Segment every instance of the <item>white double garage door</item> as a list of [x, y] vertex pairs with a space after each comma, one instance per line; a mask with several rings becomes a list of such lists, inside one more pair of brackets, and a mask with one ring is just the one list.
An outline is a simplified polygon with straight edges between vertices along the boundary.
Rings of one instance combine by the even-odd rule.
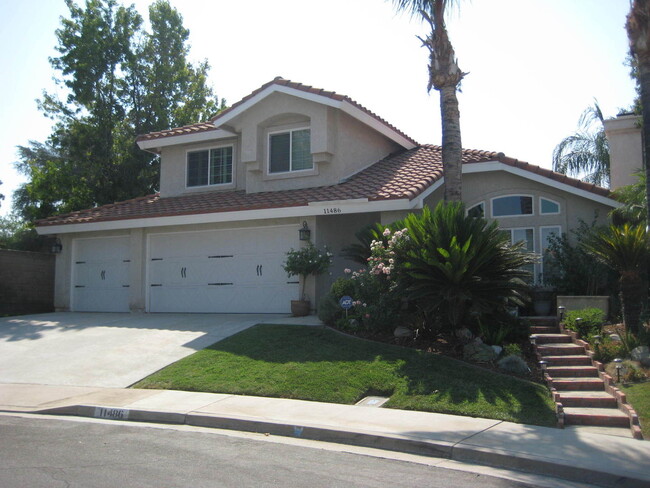
[[[288, 249], [298, 247], [298, 226], [285, 226], [178, 233], [152, 234], [148, 235], [145, 265], [147, 311], [152, 312], [204, 313], [289, 313], [291, 300], [298, 298], [298, 277], [288, 278], [282, 267]], [[92, 239], [78, 239], [74, 242], [72, 308], [76, 311], [128, 311], [132, 284], [130, 280], [132, 260], [129, 237], [109, 237]]]

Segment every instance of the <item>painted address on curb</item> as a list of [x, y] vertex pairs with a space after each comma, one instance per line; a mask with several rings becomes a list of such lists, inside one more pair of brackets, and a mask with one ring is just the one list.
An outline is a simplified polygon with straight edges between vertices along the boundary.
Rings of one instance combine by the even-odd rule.
[[115, 408], [95, 407], [94, 418], [100, 418], [116, 420], [128, 420], [129, 413], [128, 409]]

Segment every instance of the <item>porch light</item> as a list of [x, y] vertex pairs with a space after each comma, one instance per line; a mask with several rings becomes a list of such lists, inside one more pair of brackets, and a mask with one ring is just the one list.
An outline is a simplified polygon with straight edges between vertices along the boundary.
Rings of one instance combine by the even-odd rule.
[[562, 321], [564, 316], [565, 310], [566, 310], [565, 306], [562, 306], [562, 305], [558, 307], [558, 311], [560, 319], [560, 321]]
[[615, 364], [617, 375], [617, 383], [620, 383], [621, 372], [622, 366], [622, 359], [620, 358], [615, 358], [613, 361]]
[[309, 241], [310, 239], [310, 234], [311, 232], [306, 221], [303, 221], [302, 227], [299, 231], [299, 240], [302, 241]]
[[56, 254], [58, 254], [62, 252], [63, 247], [61, 242], [59, 238], [55, 238], [55, 239], [51, 246], [51, 253]]

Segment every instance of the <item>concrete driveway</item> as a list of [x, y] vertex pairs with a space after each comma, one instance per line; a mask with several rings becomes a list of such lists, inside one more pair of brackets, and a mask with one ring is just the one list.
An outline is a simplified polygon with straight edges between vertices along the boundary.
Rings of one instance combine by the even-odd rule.
[[53, 313], [36, 315], [0, 318], [0, 383], [17, 383], [109, 387], [127, 387], [165, 366], [227, 337], [259, 323], [319, 323], [314, 317], [299, 321], [283, 315], [240, 314], [160, 314], [97, 313]]

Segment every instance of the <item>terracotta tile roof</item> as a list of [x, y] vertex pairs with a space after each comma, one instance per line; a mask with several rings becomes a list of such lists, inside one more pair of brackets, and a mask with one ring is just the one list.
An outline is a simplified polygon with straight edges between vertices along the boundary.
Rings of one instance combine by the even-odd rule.
[[[398, 199], [413, 199], [442, 177], [441, 147], [432, 145], [423, 145], [414, 149], [391, 155], [376, 163], [339, 184], [313, 188], [253, 193], [238, 190], [224, 191], [210, 191], [181, 196], [161, 198], [158, 194], [48, 218], [35, 222], [38, 227], [133, 219], [216, 213], [249, 210], [306, 206], [312, 202], [366, 198], [371, 201]], [[559, 182], [603, 196], [609, 196], [608, 190], [508, 157], [502, 153], [474, 150], [464, 150], [463, 164], [473, 164], [496, 161], [532, 172]]]
[[284, 86], [316, 95], [323, 96], [338, 101], [345, 101], [355, 106], [417, 146], [417, 142], [388, 122], [349, 97], [344, 95], [338, 94], [332, 91], [328, 91], [288, 80], [281, 77], [277, 77], [273, 80], [266, 83], [225, 110], [221, 112], [209, 121], [190, 125], [151, 133], [138, 136], [136, 141], [145, 141], [158, 139], [181, 135], [203, 132], [216, 129], [215, 122], [218, 126], [218, 120], [235, 109], [272, 85]]

